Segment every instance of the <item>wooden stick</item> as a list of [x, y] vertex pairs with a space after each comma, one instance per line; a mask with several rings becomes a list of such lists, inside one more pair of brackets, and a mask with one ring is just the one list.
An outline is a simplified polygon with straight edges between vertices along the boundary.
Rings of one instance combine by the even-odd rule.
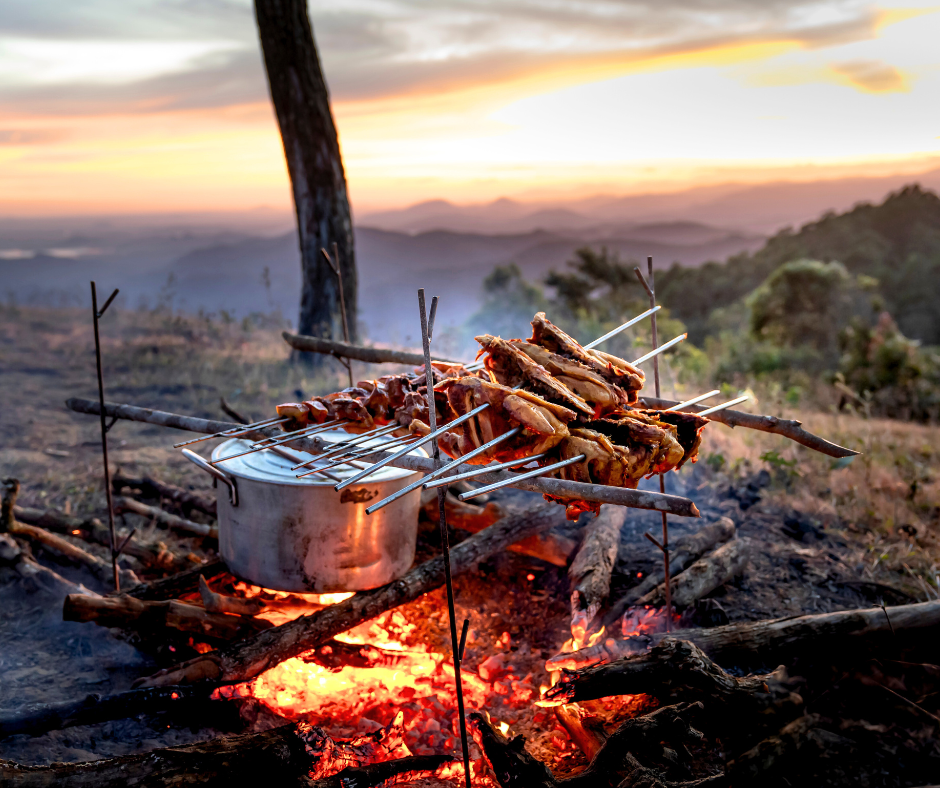
[[127, 596], [92, 597], [70, 593], [66, 598], [63, 610], [63, 621], [93, 622], [101, 626], [130, 628], [146, 633], [158, 632], [165, 627], [194, 633], [217, 640], [227, 640], [271, 628], [270, 622], [248, 616], [235, 616], [209, 612], [198, 606], [184, 603], [177, 600], [146, 601]]
[[40, 587], [58, 594], [66, 593], [94, 594], [82, 585], [73, 583], [55, 572], [41, 565], [30, 556], [25, 554], [13, 537], [5, 533], [0, 533], [0, 565], [9, 566], [21, 576], [24, 581], [34, 583]]
[[181, 572], [163, 579], [142, 583], [123, 592], [124, 595], [143, 600], [166, 600], [173, 599], [198, 590], [200, 577], [204, 576], [208, 581], [227, 572], [227, 567], [222, 558], [217, 557], [203, 564], [199, 564]]
[[[727, 541], [735, 535], [735, 524], [730, 518], [722, 517], [715, 523], [704, 526], [696, 532], [678, 538], [670, 552], [670, 576], [676, 576], [687, 566], [716, 545]], [[637, 604], [638, 600], [647, 594], [664, 581], [664, 572], [660, 569], [654, 569], [636, 586], [630, 589], [624, 596], [611, 606], [603, 618], [603, 622], [608, 628], [618, 621], [627, 609]]]
[[[357, 593], [351, 598], [312, 614], [297, 619], [148, 677], [141, 682], [143, 686], [162, 686], [206, 679], [221, 683], [245, 681], [280, 663], [315, 647], [338, 634], [393, 608], [412, 601], [442, 585], [444, 581], [443, 559], [438, 556], [413, 569], [402, 578], [377, 589]], [[470, 569], [481, 561], [526, 537], [547, 529], [559, 522], [560, 508], [544, 503], [527, 511], [510, 515], [455, 546], [451, 552], [452, 571], [456, 574]]]
[[[832, 443], [803, 429], [800, 421], [783, 419], [773, 416], [759, 415], [730, 410], [723, 410], [712, 413], [708, 418], [712, 421], [720, 422], [732, 428], [739, 426], [769, 433], [778, 434], [815, 451], [836, 458], [841, 458], [858, 455], [859, 452]], [[677, 401], [657, 398], [643, 395], [640, 399], [641, 405], [646, 408], [664, 410], [676, 405]], [[691, 406], [683, 412], [694, 413], [707, 409], [700, 406]]]
[[154, 498], [160, 498], [171, 501], [185, 510], [193, 509], [212, 516], [216, 516], [217, 508], [215, 499], [206, 498], [188, 490], [167, 483], [148, 475], [141, 477], [130, 477], [123, 474], [118, 469], [112, 478], [112, 485], [115, 493], [120, 493], [124, 487], [139, 489], [145, 497]]
[[665, 702], [688, 701], [704, 701], [711, 715], [720, 713], [727, 718], [725, 722], [739, 716], [745, 724], [753, 724], [754, 714], [765, 714], [777, 708], [798, 709], [803, 703], [785, 684], [785, 674], [781, 669], [770, 674], [742, 677], [733, 676], [717, 665], [695, 644], [667, 635], [652, 649], [643, 653], [574, 671], [566, 670], [560, 680], [545, 693], [545, 702], [569, 703], [625, 694], [650, 694]]
[[[101, 582], [110, 583], [113, 579], [113, 569], [111, 564], [106, 562], [57, 535], [35, 526], [15, 522], [9, 532], [13, 534], [28, 539], [68, 559], [75, 564], [87, 567]], [[140, 583], [140, 579], [132, 570], [118, 567], [117, 571], [121, 583], [125, 585], [136, 585]]]
[[[523, 737], [517, 736], [510, 741], [493, 726], [487, 717], [478, 712], [471, 713], [470, 719], [476, 739], [499, 784], [505, 788], [609, 788], [634, 784], [624, 780], [639, 772], [646, 772], [633, 754], [661, 759], [664, 740], [677, 749], [690, 742], [699, 742], [704, 736], [687, 722], [687, 717], [701, 714], [702, 703], [665, 706], [649, 714], [627, 720], [610, 736], [585, 770], [570, 778], [557, 780], [549, 769], [526, 751]], [[686, 783], [640, 782], [647, 786], [695, 786], [713, 783], [713, 777]]]
[[[309, 352], [313, 352], [370, 363], [390, 363], [414, 366], [423, 366], [424, 362], [423, 354], [415, 352], [365, 347], [337, 341], [308, 336], [298, 335], [285, 331], [281, 333], [283, 338], [293, 349]], [[461, 362], [446, 361], [445, 363], [456, 364]]]
[[18, 734], [40, 735], [51, 730], [60, 730], [68, 727], [93, 724], [176, 708], [184, 709], [193, 702], [207, 702], [212, 688], [201, 686], [142, 689], [132, 690], [103, 697], [93, 693], [80, 700], [33, 706], [19, 712], [0, 717], [0, 737]]
[[213, 592], [210, 588], [206, 579], [203, 575], [199, 575], [198, 581], [200, 594], [205, 609], [211, 613], [222, 613], [254, 616], [261, 612], [265, 606], [264, 602], [259, 598], [248, 599], [229, 597]]
[[[348, 767], [330, 777], [315, 779], [309, 777], [311, 770], [320, 766], [317, 755], [343, 762], [342, 742], [321, 749], [313, 756], [309, 749], [311, 731], [302, 732], [293, 724], [262, 732], [223, 737], [209, 741], [154, 750], [149, 752], [98, 761], [40, 766], [25, 766], [0, 759], [0, 783], [8, 788], [48, 788], [67, 785], [71, 788], [126, 788], [131, 785], [147, 788], [177, 788], [183, 785], [266, 785], [302, 788], [377, 788], [393, 784], [399, 776], [415, 779], [429, 777], [454, 759], [446, 755], [415, 756], [356, 767]], [[319, 738], [328, 738], [321, 731]]]
[[[636, 508], [664, 511], [678, 516], [699, 517], [700, 513], [692, 501], [684, 497], [602, 485], [589, 484], [544, 477], [517, 482], [513, 487], [563, 498], [590, 500]], [[106, 403], [105, 409], [108, 416], [203, 433], [216, 433], [239, 425], [230, 423], [213, 421], [132, 406]], [[406, 454], [392, 463], [398, 467], [427, 474], [435, 470], [433, 461], [429, 458]], [[294, 448], [316, 454], [321, 453], [333, 444], [314, 437], [298, 439], [287, 444]], [[86, 399], [72, 398], [66, 401], [67, 407], [75, 412], [97, 414], [99, 409], [98, 402]], [[513, 474], [496, 472], [479, 478], [484, 484], [512, 478]], [[253, 434], [262, 437], [274, 437], [282, 433], [275, 427], [256, 430]], [[477, 466], [460, 465], [455, 469], [456, 473], [468, 471]]]
[[599, 514], [589, 525], [584, 528], [582, 541], [568, 571], [572, 586], [570, 601], [571, 609], [571, 634], [576, 643], [583, 643], [589, 634], [597, 629], [595, 619], [609, 594], [611, 577], [620, 542], [621, 530], [626, 518], [626, 511], [624, 507], [601, 506]]
[[208, 525], [199, 523], [174, 515], [163, 510], [123, 496], [115, 496], [114, 501], [115, 511], [119, 513], [131, 513], [140, 515], [153, 520], [159, 525], [194, 535], [218, 539], [218, 527], [214, 525]]
[[[940, 626], [940, 600], [916, 604], [845, 611], [734, 624], [708, 629], [692, 629], [673, 632], [673, 636], [694, 643], [718, 663], [735, 664], [735, 660], [768, 657], [780, 660], [782, 653], [797, 652], [810, 648], [817, 652], [857, 649], [862, 642], [878, 645], [904, 633], [920, 633]], [[596, 663], [601, 660], [612, 660], [644, 650], [667, 637], [663, 632], [625, 640], [611, 639], [598, 646], [551, 658], [547, 664], [549, 670], [575, 669]]]
[[[699, 559], [671, 580], [672, 604], [679, 609], [686, 607], [742, 573], [748, 564], [753, 547], [749, 540], [739, 538], [727, 542], [712, 553]], [[638, 600], [637, 605], [661, 606], [666, 603], [665, 582]]]
[[[109, 529], [96, 518], [83, 519], [70, 516], [56, 510], [43, 510], [27, 507], [15, 506], [13, 512], [17, 521], [39, 527], [60, 534], [70, 534], [106, 546], [110, 544]], [[169, 569], [187, 565], [186, 560], [173, 554], [163, 542], [143, 542], [132, 536], [126, 543], [122, 553], [134, 557], [146, 565]]]

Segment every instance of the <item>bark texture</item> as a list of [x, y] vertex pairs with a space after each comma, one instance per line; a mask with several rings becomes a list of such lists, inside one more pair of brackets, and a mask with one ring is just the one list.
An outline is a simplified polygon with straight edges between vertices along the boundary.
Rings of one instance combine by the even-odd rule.
[[[739, 538], [727, 542], [712, 553], [699, 559], [679, 574], [671, 579], [671, 602], [678, 610], [686, 607], [742, 573], [747, 566], [753, 546], [749, 540]], [[665, 603], [665, 583], [663, 583], [638, 600], [637, 605], [661, 606]]]
[[611, 577], [619, 546], [621, 530], [626, 518], [626, 508], [604, 505], [595, 519], [584, 528], [582, 541], [568, 571], [572, 586], [570, 601], [571, 609], [571, 632], [575, 642], [584, 642], [589, 634], [598, 628], [597, 615], [609, 594]]
[[[298, 331], [302, 334], [331, 339], [343, 338], [343, 326], [337, 278], [319, 251], [337, 245], [351, 340], [355, 340], [357, 283], [351, 215], [339, 142], [305, 0], [255, 0], [254, 6], [271, 96], [278, 122], [291, 182], [298, 226], [303, 280]], [[322, 356], [308, 356], [314, 364]]]

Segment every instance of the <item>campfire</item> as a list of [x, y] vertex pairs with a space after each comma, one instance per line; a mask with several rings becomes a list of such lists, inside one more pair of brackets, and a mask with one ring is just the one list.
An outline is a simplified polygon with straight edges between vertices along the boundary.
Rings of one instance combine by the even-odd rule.
[[[641, 489], [641, 480], [694, 463], [710, 420], [775, 433], [834, 457], [852, 453], [803, 430], [799, 423], [732, 411], [739, 398], [711, 408], [699, 404], [708, 394], [678, 403], [646, 395], [638, 366], [579, 344], [539, 314], [530, 341], [480, 336], [483, 359], [472, 364], [425, 363], [416, 373], [384, 376], [324, 397], [281, 405], [267, 419], [249, 424], [226, 423], [124, 405], [69, 400], [72, 410], [190, 430], [204, 436], [179, 445], [186, 450], [208, 436], [226, 440], [212, 457], [195, 459], [219, 481], [214, 502], [154, 479], [114, 476], [115, 508], [220, 544], [221, 558], [180, 556], [129, 533], [119, 547], [153, 574], [145, 583], [127, 569], [114, 570], [122, 590], [104, 597], [68, 587], [63, 618], [121, 629], [163, 655], [162, 668], [123, 693], [28, 712], [0, 722], [0, 732], [30, 734], [177, 708], [232, 708], [248, 731], [154, 753], [98, 761], [90, 766], [2, 767], [14, 786], [74, 780], [81, 770], [103, 785], [120, 777], [158, 786], [190, 772], [225, 781], [249, 774], [329, 786], [379, 786], [430, 778], [482, 786], [762, 784], [767, 772], [816, 752], [848, 752], [849, 744], [805, 707], [827, 675], [815, 666], [798, 680], [776, 665], [795, 654], [831, 666], [853, 651], [912, 642], [940, 621], [940, 604], [934, 602], [827, 612], [762, 621], [730, 616], [716, 597], [764, 554], [759, 533], [722, 513], [743, 511], [736, 499], [704, 491], [693, 498]], [[304, 564], [306, 591], [252, 583], [257, 555], [244, 555], [246, 570], [234, 573], [225, 550], [250, 489], [231, 463], [254, 455], [282, 457], [300, 483], [335, 492], [362, 521], [407, 496], [443, 526], [438, 538], [425, 526], [418, 537], [418, 560], [386, 581], [333, 591]], [[9, 568], [59, 583], [21, 547], [27, 541], [64, 552], [107, 579], [113, 567], [62, 538], [61, 533], [104, 544], [109, 530], [99, 523], [17, 506], [12, 484], [4, 496], [2, 560]], [[622, 545], [645, 546], [644, 536], [662, 553], [618, 589], [611, 585]], [[386, 466], [415, 474], [379, 495], [366, 482]], [[689, 520], [705, 513], [703, 526], [673, 523], [673, 540], [649, 533], [665, 513]], [[471, 735], [469, 775], [461, 761], [462, 710]], [[448, 522], [471, 534], [449, 547]], [[173, 504], [176, 514], [137, 500], [142, 496]], [[899, 649], [890, 659], [914, 665]], [[438, 446], [452, 461], [429, 456]]]

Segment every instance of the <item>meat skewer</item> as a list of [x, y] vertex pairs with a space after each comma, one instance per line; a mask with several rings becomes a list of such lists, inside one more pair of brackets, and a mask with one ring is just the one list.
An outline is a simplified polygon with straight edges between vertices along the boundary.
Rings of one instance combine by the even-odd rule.
[[200, 442], [220, 437], [234, 437], [242, 434], [246, 434], [256, 429], [283, 423], [286, 420], [276, 416], [252, 424], [240, 425], [238, 427], [209, 435], [202, 436], [175, 444], [174, 443], [173, 448], [179, 448]]
[[476, 477], [501, 470], [523, 466], [531, 462], [539, 460], [548, 455], [546, 453], [542, 453], [530, 456], [495, 464], [487, 465], [480, 468], [451, 476], [437, 479], [423, 484], [424, 489], [430, 489], [451, 484], [455, 482]]
[[514, 484], [519, 481], [532, 478], [561, 469], [572, 464], [582, 461], [587, 458], [583, 454], [523, 473], [513, 478], [475, 489], [458, 495], [459, 500], [465, 501], [483, 494]]
[[716, 389], [704, 394], [685, 401], [672, 406], [666, 410], [667, 412], [672, 411], [679, 411], [687, 407], [710, 398], [721, 391]]
[[745, 395], [705, 410], [694, 415], [701, 416], [705, 416], [728, 408], [749, 399], [749, 396]]

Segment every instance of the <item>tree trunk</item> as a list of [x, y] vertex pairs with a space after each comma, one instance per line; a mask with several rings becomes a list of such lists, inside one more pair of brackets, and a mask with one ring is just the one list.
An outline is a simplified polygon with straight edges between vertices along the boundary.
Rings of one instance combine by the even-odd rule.
[[[303, 278], [298, 333], [328, 339], [344, 339], [338, 280], [320, 252], [322, 247], [332, 252], [332, 243], [337, 245], [344, 295], [351, 342], [356, 339], [357, 280], [351, 215], [339, 143], [305, 0], [255, 0], [254, 7], [269, 85], [283, 143], [297, 217]], [[322, 365], [324, 357], [315, 354], [303, 354], [312, 365]]]

